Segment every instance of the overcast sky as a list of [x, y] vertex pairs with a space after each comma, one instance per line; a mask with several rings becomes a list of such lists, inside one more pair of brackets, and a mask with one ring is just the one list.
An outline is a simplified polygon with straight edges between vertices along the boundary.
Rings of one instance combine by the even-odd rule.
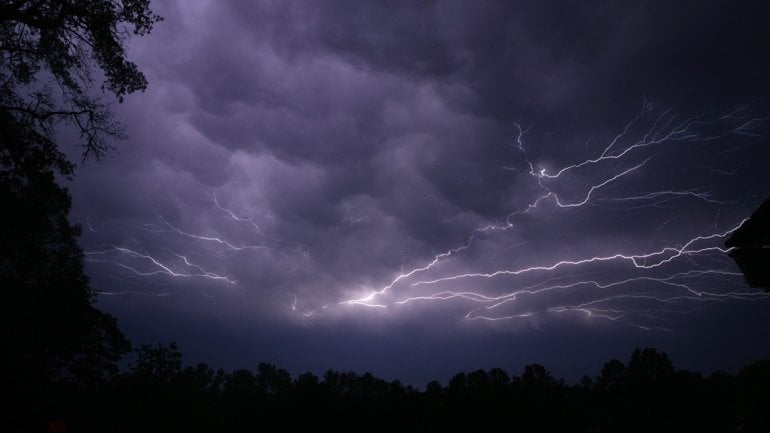
[[82, 242], [99, 307], [114, 315], [134, 343], [178, 342], [188, 363], [203, 361], [220, 368], [253, 368], [262, 360], [292, 371], [356, 370], [421, 386], [433, 378], [443, 382], [460, 370], [499, 367], [518, 375], [525, 364], [538, 362], [567, 381], [594, 374], [611, 358], [626, 360], [634, 347], [654, 346], [669, 353], [676, 366], [703, 371], [732, 370], [754, 359], [770, 356], [770, 297], [746, 285], [737, 267], [723, 250], [726, 237], [770, 194], [770, 102], [770, 39], [765, 2], [704, 1], [582, 2], [285, 1], [153, 1], [153, 6], [165, 19], [150, 36], [131, 41], [130, 56], [148, 76], [150, 88], [114, 108], [130, 130], [111, 159], [84, 164], [71, 186], [74, 220], [83, 225]]

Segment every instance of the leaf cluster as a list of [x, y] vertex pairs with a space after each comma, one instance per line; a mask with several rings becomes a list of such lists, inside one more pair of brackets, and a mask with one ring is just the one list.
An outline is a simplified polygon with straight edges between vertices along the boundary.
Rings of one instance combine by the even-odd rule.
[[0, 109], [35, 128], [39, 134], [54, 142], [54, 128], [64, 123], [74, 128], [80, 135], [84, 158], [91, 156], [99, 159], [109, 151], [112, 140], [125, 137], [124, 126], [114, 120], [107, 98], [110, 94], [120, 102], [128, 94], [146, 89], [147, 80], [136, 64], [128, 60], [126, 54], [127, 41], [132, 34], [141, 36], [149, 33], [162, 18], [151, 11], [148, 0], [3, 0], [0, 4]]

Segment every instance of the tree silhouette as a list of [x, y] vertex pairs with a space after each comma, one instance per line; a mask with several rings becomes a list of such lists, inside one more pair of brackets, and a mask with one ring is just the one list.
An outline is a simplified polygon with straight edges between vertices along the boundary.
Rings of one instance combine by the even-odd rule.
[[667, 355], [652, 348], [647, 348], [641, 349], [637, 348], [633, 352], [626, 371], [626, 380], [633, 386], [644, 386], [653, 385], [664, 382], [669, 379], [674, 373], [674, 367]]
[[[102, 157], [109, 149], [110, 141], [123, 135], [123, 127], [115, 121], [103, 97], [107, 91], [121, 102], [125, 95], [146, 89], [147, 81], [135, 64], [126, 59], [125, 43], [131, 33], [141, 36], [150, 32], [154, 24], [162, 19], [149, 9], [149, 0], [94, 0], [86, 1], [44, 0], [36, 1], [11, 0], [0, 2], [0, 110], [31, 126], [42, 136], [53, 142], [55, 126], [63, 122], [69, 124], [79, 132], [84, 156]], [[100, 93], [95, 87], [94, 68], [104, 76]]]
[[624, 382], [624, 388], [628, 391], [625, 397], [627, 404], [625, 408], [626, 414], [626, 419], [631, 421], [630, 431], [660, 431], [664, 429], [664, 423], [671, 423], [674, 415], [671, 411], [673, 394], [671, 388], [674, 368], [667, 355], [652, 348], [637, 349], [632, 354], [627, 367]]
[[74, 403], [64, 411], [53, 411], [49, 419], [33, 428], [13, 428], [8, 431], [46, 431], [47, 425], [63, 425], [72, 431], [92, 432], [179, 431], [192, 432], [231, 431], [355, 431], [393, 432], [500, 431], [565, 432], [616, 432], [620, 431], [691, 432], [767, 432], [770, 427], [766, 409], [770, 403], [770, 361], [760, 361], [749, 364], [736, 375], [718, 372], [705, 379], [698, 373], [675, 369], [665, 353], [649, 348], [634, 350], [627, 364], [615, 360], [607, 362], [595, 384], [586, 376], [576, 385], [567, 385], [536, 363], [525, 367], [521, 376], [506, 382], [507, 373], [499, 368], [458, 373], [452, 377], [452, 386], [446, 387], [432, 380], [422, 393], [396, 380], [389, 382], [367, 373], [327, 371], [322, 380], [311, 373], [300, 374], [294, 381], [284, 370], [264, 362], [253, 370], [241, 369], [228, 374], [201, 364], [183, 369], [180, 362], [181, 354], [175, 346], [142, 346], [136, 351], [137, 359], [129, 370], [79, 394], [70, 394]]
[[[76, 242], [81, 230], [67, 220], [71, 201], [68, 191], [56, 183], [57, 174], [69, 179], [74, 173], [74, 165], [59, 148], [56, 139], [57, 128], [65, 123], [80, 134], [83, 157], [104, 155], [113, 139], [123, 136], [123, 127], [114, 120], [104, 96], [111, 95], [121, 101], [126, 94], [145, 89], [147, 82], [136, 66], [125, 58], [125, 43], [130, 33], [146, 35], [160, 18], [149, 9], [149, 0], [101, 0], [79, 1], [57, 0], [9, 0], [0, 2], [0, 284], [4, 298], [0, 311], [0, 337], [5, 349], [0, 362], [0, 403], [10, 415], [5, 422], [10, 431], [34, 430], [55, 415], [78, 410], [75, 401], [117, 373], [117, 362], [131, 348], [112, 317], [94, 308], [95, 295], [83, 270], [83, 252]], [[99, 91], [94, 75], [105, 76]]]
[[92, 383], [117, 372], [117, 361], [131, 348], [117, 327], [115, 318], [94, 308], [94, 293], [83, 270], [83, 253], [77, 242], [79, 227], [71, 225], [67, 219], [71, 198], [65, 189], [56, 184], [53, 172], [48, 163], [51, 157], [49, 141], [24, 122], [0, 111], [0, 201], [0, 283], [4, 298], [0, 314], [0, 338], [5, 348], [0, 367], [0, 388], [13, 413], [21, 419], [36, 416], [25, 411], [43, 410], [45, 401], [55, 398], [50, 391], [53, 382]]
[[742, 429], [746, 431], [767, 431], [770, 426], [770, 385], [770, 360], [762, 360], [751, 363], [740, 370], [737, 376], [737, 384], [740, 391], [739, 412], [739, 417]]
[[292, 383], [291, 375], [285, 370], [268, 363], [260, 363], [257, 368], [256, 384], [261, 393], [264, 394], [274, 396], [285, 396]]
[[616, 390], [622, 385], [625, 380], [626, 374], [626, 366], [620, 360], [613, 359], [604, 364], [600, 375], [596, 380], [596, 387], [600, 389], [611, 390]]

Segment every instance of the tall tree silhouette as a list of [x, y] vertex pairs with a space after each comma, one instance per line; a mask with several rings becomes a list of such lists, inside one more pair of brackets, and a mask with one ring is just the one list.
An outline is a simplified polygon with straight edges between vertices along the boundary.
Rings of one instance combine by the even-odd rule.
[[0, 358], [0, 388], [13, 413], [30, 419], [34, 414], [25, 414], [25, 409], [35, 410], [45, 408], [44, 400], [55, 397], [49, 392], [53, 382], [67, 382], [75, 384], [92, 383], [117, 372], [117, 362], [131, 347], [119, 330], [113, 317], [93, 307], [94, 295], [83, 269], [83, 253], [77, 242], [79, 227], [71, 225], [67, 218], [70, 207], [70, 197], [67, 191], [56, 183], [53, 170], [47, 167], [51, 158], [50, 143], [30, 126], [0, 110], [0, 141], [3, 145], [0, 160], [0, 283], [4, 293], [0, 316], [0, 339], [3, 343], [5, 355]]
[[[68, 406], [62, 390], [97, 382], [116, 373], [118, 361], [131, 347], [118, 328], [115, 319], [93, 307], [94, 295], [83, 269], [83, 252], [76, 242], [81, 229], [67, 221], [71, 200], [68, 191], [56, 183], [56, 175], [71, 179], [75, 166], [62, 152], [56, 140], [57, 129], [65, 123], [80, 134], [84, 157], [101, 157], [109, 150], [111, 141], [123, 136], [123, 126], [114, 120], [108, 106], [110, 97], [121, 101], [125, 95], [146, 88], [146, 79], [134, 64], [126, 59], [125, 44], [129, 34], [146, 35], [160, 18], [149, 9], [149, 0], [99, 0], [81, 1], [59, 0], [9, 0], [0, 2], [0, 285], [3, 301], [0, 305], [0, 339], [4, 348], [0, 363], [0, 403], [11, 417], [5, 421], [9, 431], [33, 430], [59, 407]], [[100, 84], [94, 76], [104, 76]]]
[[[148, 81], [135, 64], [127, 60], [125, 45], [131, 33], [141, 36], [147, 34], [161, 18], [149, 9], [149, 0], [92, 0], [88, 1], [44, 0], [33, 1], [10, 0], [0, 2], [0, 109], [33, 127], [41, 135], [53, 142], [55, 128], [62, 122], [70, 124], [80, 133], [84, 157], [91, 155], [99, 157], [108, 152], [111, 140], [123, 136], [123, 126], [114, 120], [105, 97], [111, 94], [120, 101], [128, 94], [145, 89]], [[96, 70], [105, 78], [99, 84], [94, 77]]]

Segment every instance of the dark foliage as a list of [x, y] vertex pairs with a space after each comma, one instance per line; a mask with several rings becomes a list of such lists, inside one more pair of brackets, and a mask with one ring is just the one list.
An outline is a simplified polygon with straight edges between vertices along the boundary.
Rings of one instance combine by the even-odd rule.
[[[146, 89], [147, 80], [137, 66], [126, 58], [125, 43], [132, 33], [140, 36], [149, 33], [160, 18], [149, 9], [149, 0], [2, 0], [0, 4], [0, 110], [31, 127], [55, 148], [54, 128], [62, 122], [68, 124], [80, 134], [84, 157], [91, 155], [99, 157], [109, 150], [110, 141], [123, 135], [123, 127], [115, 121], [103, 97], [107, 92], [121, 101], [125, 95]], [[63, 156], [57, 152], [50, 168], [61, 169], [55, 161]], [[94, 87], [101, 81], [101, 95]], [[95, 80], [94, 73], [103, 76], [103, 80]]]
[[[75, 167], [60, 149], [56, 136], [59, 125], [66, 124], [80, 134], [84, 155], [102, 156], [109, 148], [109, 141], [122, 136], [122, 126], [115, 122], [102, 96], [109, 94], [120, 100], [127, 94], [145, 89], [147, 81], [135, 65], [126, 59], [124, 45], [130, 32], [144, 36], [160, 18], [149, 10], [149, 0], [1, 0], [0, 5], [0, 287], [4, 301], [0, 305], [0, 340], [4, 348], [0, 363], [0, 406], [2, 410], [2, 431], [22, 432], [42, 430], [50, 420], [49, 430], [67, 429], [66, 421], [54, 418], [56, 413], [85, 413], [84, 398], [118, 373], [117, 362], [131, 349], [112, 316], [93, 308], [94, 295], [83, 269], [83, 253], [76, 241], [81, 229], [69, 223], [70, 194], [56, 182], [56, 176], [72, 177]], [[104, 76], [101, 95], [94, 88], [94, 73]]]
[[67, 191], [56, 183], [50, 164], [54, 160], [65, 173], [69, 166], [52, 146], [51, 142], [23, 120], [0, 111], [0, 247], [0, 286], [3, 292], [3, 301], [0, 305], [0, 339], [4, 348], [0, 363], [0, 391], [4, 408], [20, 423], [15, 426], [22, 432], [24, 420], [33, 420], [70, 388], [93, 384], [117, 373], [117, 362], [131, 347], [118, 329], [114, 318], [92, 307], [94, 296], [83, 270], [83, 253], [77, 242], [79, 227], [71, 225], [67, 218], [70, 207], [70, 197]]
[[253, 370], [241, 369], [227, 374], [203, 364], [182, 368], [180, 353], [173, 344], [169, 346], [142, 346], [137, 352], [137, 361], [127, 372], [94, 386], [70, 389], [80, 399], [78, 404], [61, 404], [47, 416], [49, 420], [64, 420], [72, 431], [95, 432], [186, 432], [297, 431], [374, 432], [397, 431], [427, 432], [464, 431], [591, 432], [770, 432], [770, 361], [753, 362], [735, 375], [718, 372], [706, 378], [697, 373], [675, 369], [666, 354], [650, 348], [635, 350], [627, 365], [617, 360], [609, 361], [595, 379], [586, 376], [577, 385], [569, 385], [553, 377], [542, 364], [527, 365], [519, 376], [509, 376], [503, 369], [479, 370], [455, 374], [446, 386], [432, 380], [422, 392], [397, 381], [388, 382], [371, 375], [329, 370], [320, 378], [307, 372], [293, 379], [286, 370], [262, 362]]

